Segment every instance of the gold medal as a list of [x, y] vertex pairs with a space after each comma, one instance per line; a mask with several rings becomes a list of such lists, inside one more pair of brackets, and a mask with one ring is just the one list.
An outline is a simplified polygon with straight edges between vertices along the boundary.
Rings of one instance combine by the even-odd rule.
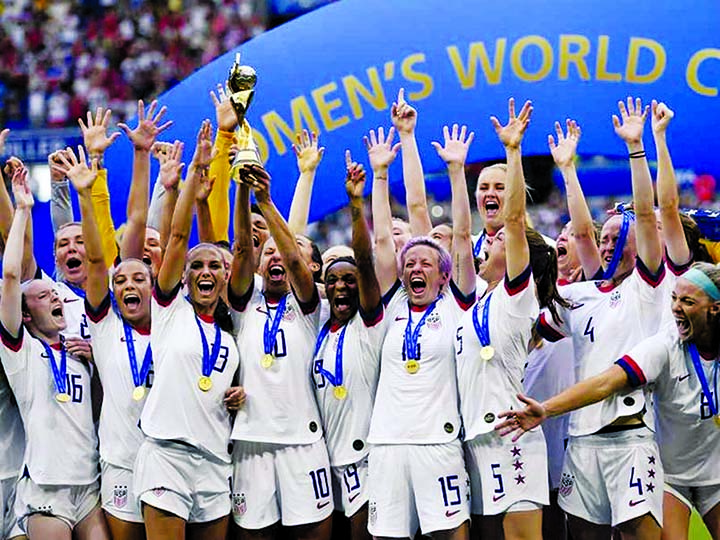
[[341, 385], [334, 387], [333, 394], [336, 399], [341, 400], [347, 399], [346, 398], [348, 393], [346, 387], [342, 385]]
[[66, 403], [70, 401], [70, 395], [66, 393], [62, 392], [64, 393], [57, 393], [55, 397], [58, 402], [61, 403]]
[[138, 386], [133, 389], [132, 396], [133, 400], [138, 401], [142, 400], [145, 395], [145, 388], [141, 386]]
[[418, 372], [420, 365], [418, 361], [414, 360], [408, 360], [405, 365], [405, 367], [406, 371], [410, 374], [414, 374]]
[[720, 428], [720, 413], [719, 415], [715, 415], [713, 418], [714, 424], [715, 422], [716, 427]]
[[492, 345], [486, 345], [488, 346], [483, 346], [480, 351], [480, 356], [483, 360], [488, 361], [494, 357], [495, 352], [494, 347], [490, 346]]
[[204, 392], [205, 392], [209, 391], [212, 387], [212, 381], [210, 377], [208, 376], [203, 376], [199, 378], [198, 385], [200, 389]]
[[274, 357], [272, 354], [268, 353], [269, 354], [266, 354], [262, 357], [261, 364], [263, 368], [267, 369], [271, 368], [274, 363]]

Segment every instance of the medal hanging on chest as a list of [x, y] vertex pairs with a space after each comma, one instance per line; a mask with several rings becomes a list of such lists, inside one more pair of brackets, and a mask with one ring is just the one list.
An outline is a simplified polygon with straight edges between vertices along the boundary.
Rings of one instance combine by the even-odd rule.
[[142, 364], [138, 370], [138, 367], [136, 354], [131, 326], [123, 319], [123, 325], [125, 340], [134, 387], [132, 394], [133, 400], [138, 401], [142, 400], [146, 393], [145, 387], [143, 385], [152, 364], [152, 351], [150, 343], [148, 343], [144, 356]]
[[418, 342], [422, 328], [425, 324], [428, 318], [434, 310], [440, 297], [430, 304], [413, 330], [412, 325], [412, 309], [408, 303], [408, 321], [405, 329], [403, 346], [406, 356], [405, 369], [407, 373], [412, 375], [417, 373], [420, 368], [420, 350]]
[[[347, 389], [344, 385], [343, 360], [343, 353], [345, 333], [347, 329], [347, 322], [343, 327], [338, 337], [335, 359], [335, 374], [331, 373], [322, 366], [319, 369], [320, 374], [324, 376], [330, 383], [333, 387], [333, 394], [336, 399], [341, 400], [346, 399], [348, 394]], [[313, 357], [316, 357], [320, 351], [329, 333], [330, 327], [330, 320], [323, 327], [317, 339], [315, 350]]]
[[489, 361], [494, 357], [495, 351], [494, 347], [490, 343], [489, 312], [492, 293], [490, 293], [483, 304], [482, 319], [481, 323], [478, 317], [478, 308], [479, 304], [476, 304], [473, 309], [472, 318], [475, 331], [481, 344], [480, 356], [482, 360]]
[[41, 342], [48, 357], [48, 362], [51, 368], [55, 389], [56, 390], [55, 399], [60, 403], [67, 403], [71, 399], [66, 387], [67, 371], [67, 363], [66, 350], [64, 344], [61, 344], [60, 355], [60, 365], [58, 366], [56, 362], [52, 347], [42, 340]]
[[263, 347], [264, 353], [261, 359], [261, 366], [265, 369], [269, 369], [274, 365], [275, 357], [273, 353], [275, 349], [277, 337], [280, 325], [286, 310], [287, 302], [287, 294], [281, 298], [273, 318], [267, 301], [266, 304], [267, 317], [265, 321], [263, 333]]
[[216, 322], [213, 322], [215, 333], [212, 350], [210, 350], [207, 338], [203, 329], [201, 321], [196, 313], [195, 318], [201, 338], [203, 354], [202, 359], [202, 367], [201, 376], [198, 380], [198, 386], [202, 392], [207, 392], [212, 388], [213, 384], [212, 380], [210, 376], [219, 355], [221, 338], [221, 332], [219, 327]]

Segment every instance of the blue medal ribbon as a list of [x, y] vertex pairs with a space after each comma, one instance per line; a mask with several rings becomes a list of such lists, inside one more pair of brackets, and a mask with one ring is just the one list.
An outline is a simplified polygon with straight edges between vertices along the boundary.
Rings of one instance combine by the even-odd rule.
[[[133, 381], [135, 387], [140, 387], [145, 380], [152, 364], [152, 350], [149, 342], [139, 372], [138, 367], [136, 354], [132, 332], [132, 327], [123, 319], [123, 325], [126, 345]], [[207, 350], [207, 343], [201, 329], [204, 345], [204, 350]], [[203, 366], [205, 361], [203, 359]]]
[[612, 278], [619, 264], [622, 257], [624, 248], [626, 243], [630, 225], [634, 220], [634, 214], [627, 210], [622, 210], [623, 218], [620, 231], [613, 251], [613, 255], [610, 264], [603, 274], [603, 279], [608, 279]]
[[479, 304], [476, 303], [474, 307], [472, 317], [475, 330], [480, 342], [483, 347], [490, 345], [489, 318], [489, 310], [492, 293], [490, 293], [483, 306], [482, 319], [482, 323], [481, 325], [478, 316], [478, 308]]
[[52, 371], [55, 387], [58, 394], [66, 394], [66, 383], [67, 365], [66, 350], [64, 345], [62, 344], [60, 366], [56, 364], [54, 355], [51, 347], [45, 342], [41, 340], [41, 342], [48, 356], [50, 366]]
[[264, 327], [263, 340], [264, 354], [272, 354], [275, 346], [278, 330], [286, 309], [287, 299], [287, 294], [280, 299], [277, 307], [275, 317], [271, 317], [270, 309], [266, 299], [267, 316]]
[[436, 300], [431, 303], [416, 326], [414, 330], [412, 328], [412, 310], [410, 305], [408, 303], [408, 320], [405, 331], [403, 344], [406, 352], [407, 359], [420, 360], [420, 355], [418, 349], [418, 341], [420, 334], [420, 332], [425, 323], [427, 318], [434, 310], [438, 301], [442, 298], [441, 294]]
[[717, 418], [718, 414], [717, 394], [718, 386], [718, 360], [714, 361], [713, 366], [713, 382], [715, 393], [715, 399], [713, 399], [713, 394], [710, 389], [708, 380], [705, 375], [701, 360], [699, 354], [695, 345], [691, 343], [687, 346], [697, 375], [701, 385], [702, 391], [707, 399], [708, 404], [712, 416]]
[[477, 258], [480, 254], [482, 247], [484, 241], [486, 236], [485, 230], [483, 230], [480, 235], [473, 248], [473, 254], [474, 258]]
[[202, 375], [205, 377], [209, 377], [216, 362], [219, 355], [221, 336], [221, 332], [217, 323], [213, 323], [215, 330], [215, 336], [212, 348], [212, 354], [209, 350], [207, 338], [203, 330], [201, 321], [197, 314], [195, 314], [195, 318], [201, 337], [203, 350], [202, 367]]
[[[335, 374], [331, 373], [322, 367], [319, 368], [319, 371], [334, 387], [343, 386], [343, 349], [345, 333], [347, 328], [347, 324], [345, 324], [338, 338], [338, 342], [336, 351], [335, 366]], [[328, 335], [330, 328], [330, 321], [328, 320], [321, 330], [316, 342], [315, 352], [313, 356], [316, 357], [322, 347], [323, 343]]]

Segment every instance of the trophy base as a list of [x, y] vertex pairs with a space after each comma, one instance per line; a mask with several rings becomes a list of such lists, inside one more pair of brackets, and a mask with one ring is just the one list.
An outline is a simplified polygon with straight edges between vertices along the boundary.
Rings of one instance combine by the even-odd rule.
[[246, 148], [238, 150], [231, 166], [230, 175], [233, 181], [241, 184], [243, 181], [240, 174], [243, 168], [253, 164], [262, 167], [262, 163], [257, 149], [253, 147], [254, 148]]

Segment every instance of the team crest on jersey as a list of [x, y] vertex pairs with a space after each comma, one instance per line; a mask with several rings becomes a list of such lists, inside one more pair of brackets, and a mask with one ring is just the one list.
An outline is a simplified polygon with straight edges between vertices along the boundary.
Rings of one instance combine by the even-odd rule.
[[128, 494], [128, 490], [127, 486], [121, 485], [115, 485], [113, 491], [113, 505], [117, 508], [124, 508], [127, 503]]
[[428, 317], [426, 321], [427, 327], [433, 330], [437, 330], [440, 329], [442, 325], [439, 313], [433, 311]]
[[620, 302], [621, 298], [621, 295], [619, 290], [615, 290], [611, 293], [609, 306], [612, 308], [616, 307]]
[[246, 498], [244, 493], [232, 493], [232, 511], [234, 515], [241, 516], [245, 514], [247, 509], [246, 502]]
[[163, 487], [157, 487], [152, 490], [152, 491], [155, 496], [159, 497], [163, 495], [166, 491], [167, 490]]
[[294, 321], [297, 315], [296, 311], [293, 306], [288, 303], [286, 307], [285, 311], [283, 315], [283, 320], [287, 322], [291, 322]]
[[559, 488], [559, 495], [564, 497], [568, 497], [572, 493], [574, 485], [574, 475], [566, 473], [562, 473], [561, 481]]

